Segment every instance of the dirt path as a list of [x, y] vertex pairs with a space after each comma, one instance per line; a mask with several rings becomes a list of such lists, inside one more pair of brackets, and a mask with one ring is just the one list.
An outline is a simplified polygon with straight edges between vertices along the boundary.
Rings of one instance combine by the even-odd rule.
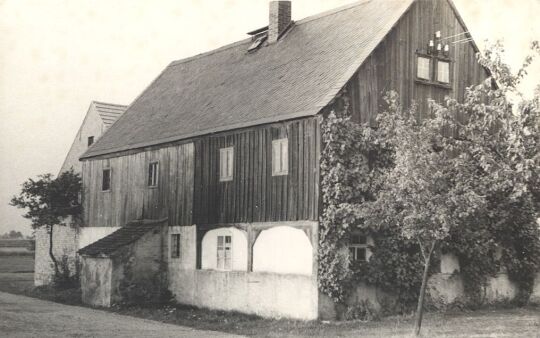
[[7, 293], [0, 292], [0, 336], [5, 337], [239, 337], [218, 332], [194, 330], [190, 328], [125, 316], [87, 308], [65, 305]]

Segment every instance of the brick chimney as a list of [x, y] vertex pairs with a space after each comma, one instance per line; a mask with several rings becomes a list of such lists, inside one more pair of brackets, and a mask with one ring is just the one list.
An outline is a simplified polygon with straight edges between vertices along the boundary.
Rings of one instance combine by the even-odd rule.
[[272, 44], [276, 42], [285, 30], [287, 29], [291, 22], [291, 1], [271, 1], [269, 5], [269, 16], [268, 39], [268, 43]]

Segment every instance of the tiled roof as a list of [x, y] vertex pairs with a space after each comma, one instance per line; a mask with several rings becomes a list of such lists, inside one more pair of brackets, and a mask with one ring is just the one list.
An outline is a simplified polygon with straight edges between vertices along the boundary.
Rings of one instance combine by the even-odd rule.
[[82, 158], [164, 143], [216, 132], [317, 114], [325, 106], [329, 103], [415, 0], [365, 0], [353, 4], [298, 21], [284, 35], [277, 43], [264, 46], [252, 53], [247, 52], [252, 40], [246, 39], [226, 46], [213, 51], [171, 63], [132, 104], [125, 113], [96, 144], [85, 153]]
[[108, 127], [111, 125], [127, 110], [128, 106], [101, 102], [93, 101], [93, 104], [96, 110], [106, 127]]
[[134, 221], [129, 223], [125, 226], [103, 238], [86, 246], [78, 251], [79, 255], [94, 256], [109, 256], [117, 250], [124, 246], [125, 246], [134, 242], [150, 231], [156, 229], [157, 226], [163, 225], [166, 220], [145, 220], [143, 221]]

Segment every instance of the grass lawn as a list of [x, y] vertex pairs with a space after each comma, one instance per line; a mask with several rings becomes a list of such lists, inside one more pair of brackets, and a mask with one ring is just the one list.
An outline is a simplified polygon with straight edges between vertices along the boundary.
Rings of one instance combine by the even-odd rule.
[[[404, 316], [387, 317], [379, 321], [369, 322], [352, 321], [346, 322], [334, 322], [278, 320], [265, 319], [255, 316], [219, 311], [215, 311], [180, 305], [164, 305], [159, 306], [133, 306], [106, 310], [122, 314], [201, 329], [220, 331], [250, 336], [267, 337], [407, 337], [412, 330], [412, 318]], [[428, 313], [425, 317], [422, 331], [424, 337], [540, 337], [540, 308], [532, 308], [487, 310], [470, 312]], [[80, 291], [73, 289], [60, 291], [47, 287], [33, 288], [33, 272], [33, 256], [0, 256], [0, 291], [21, 294], [67, 304], [80, 305]]]
[[[405, 337], [409, 336], [413, 326], [412, 317], [397, 316], [385, 318], [379, 321], [369, 322], [352, 321], [346, 322], [334, 322], [278, 320], [265, 319], [241, 314], [207, 310], [184, 306], [167, 306], [163, 307], [136, 307], [117, 309], [117, 313], [201, 329], [221, 331], [249, 336], [268, 337]], [[424, 337], [540, 337], [540, 308], [523, 308], [521, 309], [489, 310], [461, 313], [430, 313], [425, 316], [422, 332]]]

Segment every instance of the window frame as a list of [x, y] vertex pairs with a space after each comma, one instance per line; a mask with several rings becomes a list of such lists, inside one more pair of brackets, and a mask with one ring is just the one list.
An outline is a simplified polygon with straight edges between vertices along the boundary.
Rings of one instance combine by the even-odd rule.
[[[349, 262], [368, 262], [371, 256], [370, 243], [368, 236], [364, 234], [358, 233], [352, 233], [350, 236], [348, 248], [349, 252]], [[354, 237], [365, 238], [364, 242], [353, 242]], [[359, 252], [363, 252], [363, 258], [359, 258]]]
[[[447, 59], [440, 58], [436, 58], [436, 66], [434, 71], [435, 73], [435, 81], [440, 84], [446, 85], [450, 85], [452, 81], [451, 76], [451, 61]], [[448, 75], [447, 73], [448, 78], [448, 82], [442, 81], [439, 78], [439, 64], [441, 63], [445, 63], [448, 67]]]
[[272, 141], [272, 176], [281, 176], [288, 175], [289, 164], [289, 160], [288, 139], [287, 137], [283, 138], [276, 139]]
[[[112, 169], [110, 168], [103, 168], [102, 170], [101, 191], [104, 192], [110, 192], [112, 188]], [[107, 189], [103, 188], [105, 187], [105, 172], [108, 172], [108, 185]]]
[[94, 144], [95, 140], [95, 137], [93, 136], [88, 136], [87, 139], [87, 147], [89, 147]]
[[[231, 233], [227, 235], [220, 235], [216, 236], [216, 269], [222, 271], [232, 271], [233, 267], [233, 237]], [[222, 241], [221, 249], [220, 248], [220, 237]], [[220, 258], [220, 249], [222, 252], [222, 256]], [[227, 239], [231, 240], [227, 243]], [[227, 258], [227, 252], [229, 253]], [[219, 264], [221, 260], [222, 264]], [[229, 264], [227, 266], [227, 260]]]
[[147, 186], [151, 188], [155, 188], [158, 187], [159, 181], [159, 161], [153, 161], [148, 164], [147, 180]]
[[[433, 70], [432, 61], [433, 57], [424, 54], [418, 53], [416, 55], [415, 69], [415, 73], [416, 79], [420, 81], [431, 82], [432, 80], [433, 73], [432, 68]], [[420, 68], [419, 66], [420, 64], [419, 59], [423, 59], [428, 61], [428, 78], [424, 78], [419, 76], [419, 72]]]
[[220, 148], [219, 163], [219, 181], [222, 182], [232, 181], [234, 176], [234, 146], [229, 146], [231, 147]]
[[181, 234], [177, 233], [173, 233], [171, 234], [170, 235], [170, 258], [175, 259], [181, 259]]

